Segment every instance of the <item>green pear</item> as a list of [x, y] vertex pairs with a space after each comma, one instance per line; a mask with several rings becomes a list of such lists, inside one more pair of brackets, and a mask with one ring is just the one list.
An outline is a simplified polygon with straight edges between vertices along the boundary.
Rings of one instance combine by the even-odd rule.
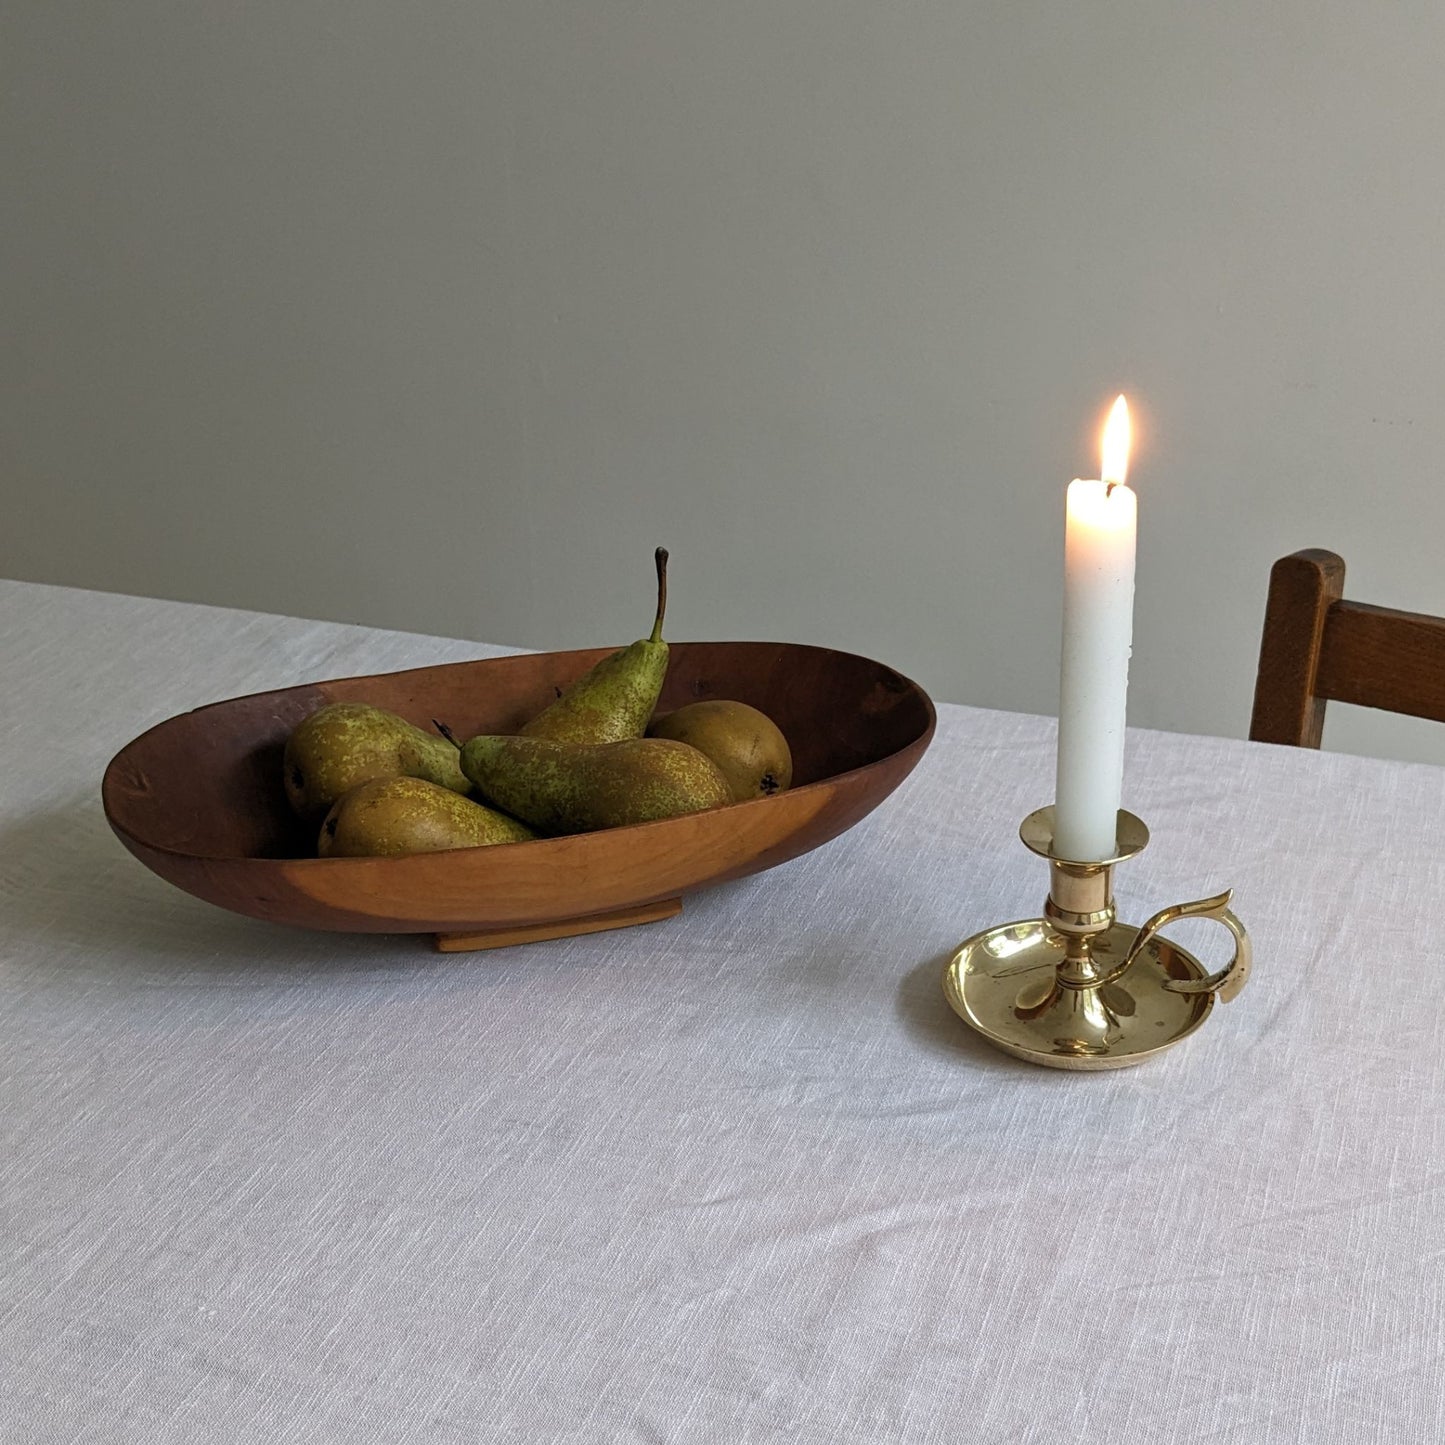
[[346, 793], [330, 810], [319, 832], [318, 853], [323, 857], [392, 856], [524, 841], [536, 836], [521, 823], [444, 787], [419, 778], [404, 776], [371, 780]]
[[401, 776], [417, 777], [464, 794], [470, 787], [460, 768], [454, 747], [390, 712], [363, 703], [337, 703], [324, 706], [301, 722], [289, 737], [284, 754], [284, 784], [291, 805], [302, 818], [319, 821], [344, 794], [370, 780]]
[[734, 700], [713, 699], [696, 702], [655, 719], [647, 735], [684, 742], [704, 753], [720, 770], [728, 782], [735, 802], [772, 795], [785, 790], [792, 784], [793, 766], [790, 748], [782, 732], [768, 716], [750, 705]]
[[462, 769], [490, 802], [545, 834], [581, 833], [642, 823], [725, 805], [733, 800], [725, 778], [703, 754], [684, 744], [668, 740], [631, 739], [605, 744], [580, 744], [517, 736], [482, 735], [468, 740], [461, 753]]
[[641, 737], [656, 705], [667, 670], [668, 646], [661, 636], [666, 603], [666, 550], [658, 547], [655, 554], [658, 584], [657, 606], [652, 634], [604, 658], [519, 731], [524, 736], [576, 743], [603, 744]]

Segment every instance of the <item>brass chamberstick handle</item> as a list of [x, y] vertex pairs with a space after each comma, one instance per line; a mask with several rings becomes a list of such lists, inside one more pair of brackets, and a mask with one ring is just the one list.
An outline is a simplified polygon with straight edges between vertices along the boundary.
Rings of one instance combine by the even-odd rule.
[[1245, 988], [1252, 966], [1252, 949], [1247, 930], [1228, 905], [1232, 897], [1232, 888], [1215, 896], [1162, 909], [1143, 925], [1124, 958], [1098, 985], [1110, 982], [1125, 973], [1157, 933], [1171, 923], [1184, 918], [1204, 918], [1216, 920], [1229, 930], [1235, 941], [1235, 953], [1223, 968], [1202, 979], [1169, 979], [1161, 987], [1172, 992], [1190, 995], [1216, 993], [1222, 1002], [1232, 1001]]

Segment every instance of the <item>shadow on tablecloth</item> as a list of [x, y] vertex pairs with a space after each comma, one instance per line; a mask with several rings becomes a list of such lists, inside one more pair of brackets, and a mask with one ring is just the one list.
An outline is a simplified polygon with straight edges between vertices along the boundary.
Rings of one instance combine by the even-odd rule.
[[305, 930], [244, 918], [195, 899], [161, 880], [130, 855], [108, 827], [97, 792], [87, 792], [0, 826], [0, 941], [17, 956], [42, 964], [59, 956], [66, 965], [123, 975], [173, 978], [182, 973], [242, 968], [249, 972], [363, 968], [372, 971], [390, 955], [398, 967], [436, 959], [424, 942], [391, 935], [344, 935]]
[[896, 1014], [914, 1041], [934, 1056], [957, 1061], [968, 1068], [994, 1072], [1025, 1074], [1037, 1073], [1037, 1068], [1002, 1053], [964, 1024], [948, 1003], [941, 986], [945, 969], [956, 949], [956, 945], [918, 965], [901, 978], [895, 998]]

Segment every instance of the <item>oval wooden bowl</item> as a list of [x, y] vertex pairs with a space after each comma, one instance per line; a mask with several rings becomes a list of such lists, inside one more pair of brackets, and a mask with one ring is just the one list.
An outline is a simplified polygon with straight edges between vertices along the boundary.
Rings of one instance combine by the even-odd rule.
[[932, 739], [936, 713], [923, 689], [877, 661], [821, 648], [788, 643], [675, 643], [659, 711], [704, 698], [733, 698], [759, 707], [778, 723], [794, 752], [795, 784], [785, 793], [707, 812], [605, 832], [396, 858], [315, 858], [313, 833], [290, 814], [280, 778], [286, 736], [305, 716], [329, 701], [363, 701], [394, 711], [422, 728], [438, 717], [460, 736], [514, 731], [611, 649], [521, 655], [316, 683], [224, 701], [169, 719], [129, 743], [108, 765], [102, 789], [107, 819], [128, 850], [163, 878], [210, 903], [269, 921], [330, 930], [486, 935], [454, 946], [485, 946], [666, 916], [683, 892], [772, 867], [829, 841], [875, 808], [912, 770]]

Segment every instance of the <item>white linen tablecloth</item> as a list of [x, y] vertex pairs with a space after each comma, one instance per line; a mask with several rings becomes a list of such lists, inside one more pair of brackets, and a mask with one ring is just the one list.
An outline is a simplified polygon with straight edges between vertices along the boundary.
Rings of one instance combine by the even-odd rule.
[[[1039, 911], [1046, 871], [1015, 839], [1019, 820], [1051, 794], [1052, 720], [945, 705], [933, 749], [881, 810], [817, 853], [693, 898], [668, 923], [469, 956], [435, 955], [424, 938], [311, 934], [233, 917], [170, 888], [127, 855], [105, 826], [97, 793], [105, 761], [134, 734], [168, 715], [218, 698], [297, 682], [495, 653], [475, 644], [17, 583], [0, 583], [0, 1127], [0, 1440], [7, 1442], [725, 1442], [1421, 1442], [1445, 1439], [1445, 1044], [1440, 927], [1445, 770], [1191, 736], [1131, 733], [1125, 802], [1151, 825], [1153, 845], [1117, 879], [1124, 918], [1232, 884], [1258, 956], [1250, 988], [1175, 1052], [1126, 1072], [1082, 1075], [1036, 1069], [991, 1051], [950, 1013], [939, 988], [946, 955], [969, 932]], [[1197, 923], [1177, 934], [1217, 958], [1226, 935]]]

